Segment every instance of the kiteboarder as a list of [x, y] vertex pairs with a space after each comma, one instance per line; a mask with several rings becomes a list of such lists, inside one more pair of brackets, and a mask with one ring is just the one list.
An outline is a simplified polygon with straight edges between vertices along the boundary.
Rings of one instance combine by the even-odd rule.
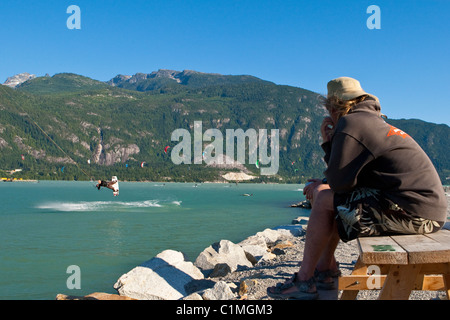
[[101, 187], [105, 187], [110, 189], [114, 191], [113, 192], [114, 196], [117, 196], [119, 194], [119, 190], [118, 181], [116, 176], [113, 176], [111, 181], [98, 180], [98, 184], [96, 186], [99, 191]]
[[98, 180], [98, 184], [96, 186], [98, 189], [99, 191], [101, 187], [105, 187], [110, 189], [113, 190], [115, 190], [112, 187], [113, 182], [110, 181]]

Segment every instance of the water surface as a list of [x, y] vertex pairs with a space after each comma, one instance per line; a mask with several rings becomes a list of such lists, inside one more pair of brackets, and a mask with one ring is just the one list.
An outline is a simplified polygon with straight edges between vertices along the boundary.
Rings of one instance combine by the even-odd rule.
[[[54, 299], [57, 293], [81, 295], [99, 291], [114, 293], [113, 285], [122, 274], [166, 249], [183, 251], [192, 262], [204, 248], [222, 239], [238, 242], [253, 234], [266, 228], [286, 224], [299, 215], [308, 215], [310, 211], [288, 207], [293, 203], [304, 199], [301, 191], [304, 185], [243, 184], [143, 183], [120, 182], [120, 196], [114, 197], [109, 189], [96, 190], [92, 182], [58, 182], [42, 181], [38, 183], [18, 182], [0, 184], [0, 272], [0, 299]], [[66, 282], [69, 276], [66, 272], [69, 265], [78, 265], [81, 271], [81, 289], [67, 289]]]

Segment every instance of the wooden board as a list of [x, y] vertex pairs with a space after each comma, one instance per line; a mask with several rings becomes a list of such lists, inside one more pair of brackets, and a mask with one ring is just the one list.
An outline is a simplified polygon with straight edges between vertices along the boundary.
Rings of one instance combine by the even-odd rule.
[[[338, 289], [341, 290], [365, 290], [382, 289], [371, 286], [369, 288], [368, 284], [373, 284], [373, 280], [375, 278], [368, 275], [347, 275], [339, 278]], [[415, 281], [413, 289], [416, 290], [432, 290], [430, 291], [444, 290], [444, 280], [442, 275], [434, 275], [432, 276], [426, 275], [419, 281]], [[386, 279], [386, 275], [379, 275], [379, 281], [381, 286], [383, 285]]]
[[401, 246], [404, 250], [408, 252], [408, 262], [411, 264], [436, 263], [443, 263], [450, 262], [450, 232], [445, 230], [446, 231], [440, 231], [436, 233], [424, 235], [412, 235], [392, 236], [391, 238]]
[[415, 284], [415, 280], [419, 273], [421, 266], [419, 265], [410, 264], [406, 265], [392, 265], [385, 280], [385, 281], [378, 298], [380, 300], [407, 300]]
[[[362, 262], [367, 265], [374, 264], [408, 264], [408, 256], [406, 251], [396, 242], [390, 237], [364, 237], [362, 238], [358, 238], [358, 242], [360, 251], [360, 257]], [[392, 249], [395, 251], [376, 251], [377, 246], [388, 246]]]
[[370, 264], [405, 264], [442, 263], [450, 262], [450, 230], [441, 230], [440, 232], [424, 235], [403, 235], [387, 237], [366, 237], [358, 239], [359, 248], [362, 262], [367, 265]]

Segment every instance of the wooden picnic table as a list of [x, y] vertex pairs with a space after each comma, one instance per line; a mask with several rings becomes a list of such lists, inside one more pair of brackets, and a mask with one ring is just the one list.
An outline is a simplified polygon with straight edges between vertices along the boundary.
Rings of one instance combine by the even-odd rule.
[[373, 237], [357, 238], [360, 254], [351, 275], [339, 277], [339, 289], [343, 291], [341, 299], [355, 299], [360, 290], [381, 289], [379, 300], [407, 300], [412, 290], [446, 290], [447, 297], [450, 301], [450, 223], [447, 223], [441, 231], [435, 233], [422, 235], [405, 235], [381, 237]]

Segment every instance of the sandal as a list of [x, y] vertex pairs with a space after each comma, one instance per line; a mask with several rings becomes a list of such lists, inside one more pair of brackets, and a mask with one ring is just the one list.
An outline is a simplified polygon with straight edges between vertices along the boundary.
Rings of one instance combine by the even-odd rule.
[[[339, 262], [336, 262], [336, 270], [331, 270], [331, 269], [323, 271], [319, 271], [316, 269], [314, 273], [314, 276], [316, 280], [316, 285], [318, 289], [325, 290], [332, 290], [336, 289], [335, 284], [334, 278], [337, 278], [341, 276], [341, 272], [339, 268]], [[327, 279], [332, 277], [333, 281], [326, 281]]]
[[[293, 279], [289, 280], [283, 284], [279, 283], [274, 287], [269, 287], [267, 290], [267, 295], [272, 298], [277, 299], [284, 299], [307, 300], [313, 300], [318, 298], [318, 294], [316, 290], [310, 292], [313, 287], [315, 283], [314, 277], [312, 277], [306, 281], [299, 281], [295, 278], [297, 274], [294, 274]], [[293, 287], [297, 287], [297, 291], [292, 292], [288, 293], [281, 292]]]
[[[314, 279], [316, 284], [316, 288], [322, 290], [333, 290], [335, 289], [335, 285], [334, 280], [332, 281], [326, 281], [328, 277], [334, 278], [338, 278], [341, 274], [340, 270], [334, 271], [328, 270], [322, 271], [318, 271], [316, 268], [314, 274]], [[279, 282], [276, 286], [277, 288], [280, 287], [287, 285], [296, 281], [297, 273], [296, 271], [284, 284]]]
[[[340, 264], [339, 262], [336, 262], [336, 270], [333, 270], [329, 269], [330, 275], [331, 277], [336, 278], [340, 277], [342, 274], [339, 268]], [[298, 266], [301, 266], [301, 260], [298, 264]]]
[[340, 264], [339, 262], [336, 262], [336, 269], [335, 271], [329, 270], [330, 271], [330, 275], [331, 277], [336, 278], [340, 277], [342, 274], [339, 268]]
[[[316, 269], [314, 273], [314, 277], [316, 281], [316, 285], [317, 289], [324, 290], [334, 290], [335, 288], [335, 282], [334, 280], [336, 272], [330, 270], [320, 271]], [[327, 281], [325, 280], [329, 280], [330, 277], [332, 281]]]

